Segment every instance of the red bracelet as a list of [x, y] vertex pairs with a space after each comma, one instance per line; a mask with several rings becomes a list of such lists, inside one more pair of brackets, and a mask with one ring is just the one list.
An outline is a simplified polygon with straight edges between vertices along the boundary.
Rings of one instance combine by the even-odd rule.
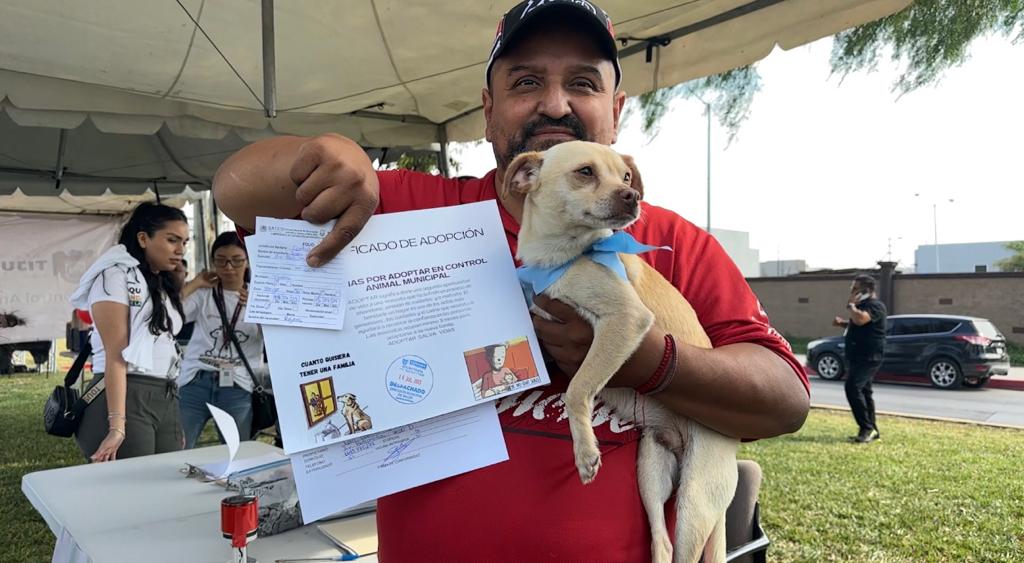
[[635, 391], [640, 394], [650, 395], [663, 391], [668, 385], [674, 375], [676, 360], [676, 344], [671, 334], [665, 334], [665, 349], [662, 359], [654, 373], [646, 382], [635, 388]]

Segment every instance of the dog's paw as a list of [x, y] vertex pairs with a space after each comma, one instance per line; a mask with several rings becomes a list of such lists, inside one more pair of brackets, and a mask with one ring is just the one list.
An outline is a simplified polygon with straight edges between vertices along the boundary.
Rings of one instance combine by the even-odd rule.
[[593, 481], [601, 465], [601, 458], [600, 451], [596, 448], [581, 447], [576, 449], [575, 454], [576, 465], [582, 482], [585, 485]]

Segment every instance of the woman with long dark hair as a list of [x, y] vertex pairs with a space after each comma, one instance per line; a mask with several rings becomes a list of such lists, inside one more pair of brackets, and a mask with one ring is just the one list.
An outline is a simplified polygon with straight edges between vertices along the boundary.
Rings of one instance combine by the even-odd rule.
[[[222, 409], [232, 415], [242, 441], [251, 437], [253, 376], [248, 369], [263, 373], [263, 340], [259, 325], [244, 322], [248, 280], [250, 275], [247, 253], [236, 233], [226, 231], [216, 238], [211, 251], [214, 272], [203, 272], [186, 284], [182, 292], [186, 322], [195, 321], [195, 328], [186, 350], [179, 379], [181, 417], [185, 435], [186, 448], [193, 448], [211, 416], [207, 403]], [[244, 353], [247, 363], [242, 361], [237, 348]]]
[[94, 385], [102, 379], [106, 388], [86, 409], [75, 437], [87, 459], [100, 462], [178, 450], [183, 446], [176, 385], [179, 357], [174, 335], [182, 326], [182, 305], [173, 271], [182, 259], [190, 235], [186, 218], [181, 210], [160, 204], [142, 203], [133, 212], [120, 234], [119, 243], [100, 256], [84, 275], [71, 299], [74, 307], [90, 310], [95, 328], [92, 334]]

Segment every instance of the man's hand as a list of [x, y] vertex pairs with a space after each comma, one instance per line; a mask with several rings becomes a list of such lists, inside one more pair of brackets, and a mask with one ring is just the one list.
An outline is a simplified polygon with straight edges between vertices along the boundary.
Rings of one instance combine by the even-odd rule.
[[836, 327], [844, 327], [847, 325], [848, 321], [838, 316], [835, 316], [832, 322], [832, 325]]
[[297, 187], [295, 194], [297, 200], [302, 206], [301, 218], [319, 224], [338, 217], [337, 223], [332, 230], [307, 256], [307, 264], [315, 267], [323, 264], [335, 257], [342, 249], [352, 241], [375, 211], [379, 202], [379, 186], [376, 174], [368, 157], [358, 144], [338, 135], [328, 134], [309, 139], [300, 146], [298, 155], [288, 174]]
[[560, 370], [571, 378], [576, 373], [588, 353], [594, 337], [592, 326], [576, 312], [574, 308], [560, 301], [554, 300], [539, 294], [534, 300], [535, 304], [557, 320], [548, 320], [532, 314], [533, 324], [539, 340], [545, 350], [556, 363]]
[[[568, 304], [539, 294], [534, 300], [535, 304], [557, 320], [551, 321], [532, 314], [534, 327], [544, 351], [554, 360], [561, 371], [570, 377], [575, 375], [589, 352], [594, 336], [593, 327]], [[665, 333], [653, 326], [646, 334], [632, 357], [623, 364], [607, 386], [614, 387], [637, 387], [646, 382], [655, 371], [664, 351]]]
[[248, 145], [229, 157], [218, 169], [213, 180], [213, 193], [219, 208], [238, 225], [250, 231], [254, 230], [257, 217], [293, 218], [298, 216], [315, 223], [322, 223], [338, 217], [338, 222], [332, 231], [306, 258], [311, 267], [321, 265], [334, 257], [353, 239], [376, 209], [379, 201], [379, 186], [376, 174], [368, 157], [357, 143], [340, 135], [328, 134], [312, 138], [291, 136], [272, 137]]

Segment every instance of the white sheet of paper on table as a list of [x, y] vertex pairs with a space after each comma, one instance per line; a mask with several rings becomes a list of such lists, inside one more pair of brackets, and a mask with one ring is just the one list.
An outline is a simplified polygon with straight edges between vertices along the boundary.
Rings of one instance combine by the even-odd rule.
[[219, 408], [207, 403], [206, 405], [210, 411], [217, 427], [226, 442], [228, 449], [228, 460], [202, 466], [199, 468], [217, 478], [222, 478], [228, 475], [234, 470], [233, 463], [239, 449], [240, 441], [237, 426], [232, 416], [228, 413]]
[[252, 273], [249, 285], [249, 294], [245, 317], [245, 322], [321, 329], [340, 330], [344, 325], [345, 307], [343, 292], [344, 275], [339, 260], [333, 260], [317, 268], [309, 267], [306, 262], [307, 253], [317, 245], [333, 224], [315, 225], [302, 221], [258, 217], [257, 222], [257, 234], [246, 238], [246, 244]]
[[[284, 447], [290, 454], [403, 426], [550, 383], [514, 265], [496, 203], [491, 201], [435, 209], [374, 216], [337, 259], [345, 275], [334, 280], [344, 293], [347, 308], [341, 332], [301, 327], [265, 325], [263, 331]], [[499, 344], [507, 351], [501, 371], [491, 370], [485, 349]], [[485, 373], [491, 378], [483, 390]]]
[[508, 456], [494, 403], [488, 402], [462, 410], [376, 434], [291, 455], [296, 485], [304, 522], [310, 523], [356, 504], [507, 460]]

